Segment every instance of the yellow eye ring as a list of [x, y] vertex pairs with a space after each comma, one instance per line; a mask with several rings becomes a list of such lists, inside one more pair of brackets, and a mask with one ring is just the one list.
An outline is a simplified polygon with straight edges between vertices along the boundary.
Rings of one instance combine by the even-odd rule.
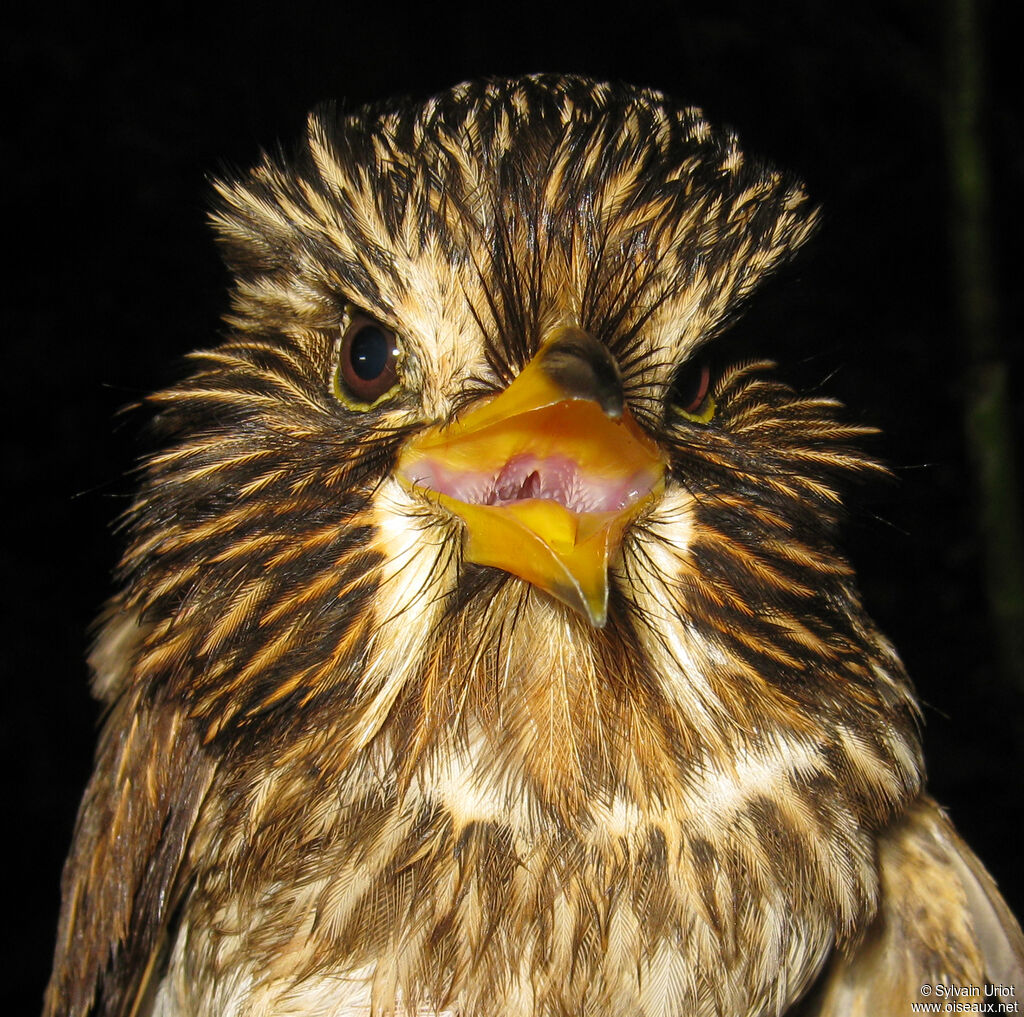
[[693, 423], [706, 424], [713, 419], [717, 406], [710, 389], [711, 372], [707, 364], [684, 365], [674, 380], [670, 393], [671, 407], [674, 413]]

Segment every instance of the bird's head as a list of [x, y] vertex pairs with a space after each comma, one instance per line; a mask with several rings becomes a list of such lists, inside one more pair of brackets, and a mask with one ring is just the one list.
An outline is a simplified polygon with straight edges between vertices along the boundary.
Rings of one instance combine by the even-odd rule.
[[460, 753], [499, 782], [515, 778], [567, 813], [589, 795], [649, 802], [710, 758], [786, 739], [863, 776], [847, 783], [878, 804], [902, 795], [917, 779], [911, 700], [897, 659], [861, 611], [849, 565], [834, 548], [839, 478], [876, 467], [854, 447], [862, 429], [839, 422], [832, 401], [801, 397], [765, 375], [766, 363], [738, 363], [711, 373], [700, 354], [755, 285], [808, 237], [817, 215], [797, 182], [742, 154], [734, 137], [655, 93], [560, 76], [464, 85], [425, 103], [315, 112], [296, 158], [267, 158], [248, 175], [220, 183], [214, 222], [235, 281], [225, 341], [197, 357], [194, 374], [154, 399], [165, 447], [147, 460], [115, 611], [129, 620], [107, 638], [138, 641], [131, 675], [182, 699], [209, 744], [271, 730], [286, 754], [289, 731], [341, 772], [371, 755], [406, 782]]

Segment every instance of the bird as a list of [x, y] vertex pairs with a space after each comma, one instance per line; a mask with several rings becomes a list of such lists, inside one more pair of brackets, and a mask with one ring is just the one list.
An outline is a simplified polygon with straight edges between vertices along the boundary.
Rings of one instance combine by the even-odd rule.
[[915, 1006], [1011, 1004], [1024, 992], [1024, 936], [992, 879], [925, 788], [918, 700], [897, 652], [864, 611], [853, 568], [838, 546], [847, 484], [885, 471], [862, 447], [872, 428], [847, 421], [837, 401], [786, 386], [771, 360], [730, 361], [728, 330], [756, 291], [814, 232], [821, 214], [799, 179], [743, 152], [735, 134], [654, 90], [555, 73], [467, 82], [429, 99], [318, 107], [295, 150], [265, 153], [254, 169], [217, 180], [211, 221], [233, 281], [222, 336], [192, 358], [186, 376], [146, 400], [152, 450], [140, 461], [113, 593], [99, 621], [89, 666], [105, 718], [68, 858], [46, 1016], [709, 1017], [908, 1015]]

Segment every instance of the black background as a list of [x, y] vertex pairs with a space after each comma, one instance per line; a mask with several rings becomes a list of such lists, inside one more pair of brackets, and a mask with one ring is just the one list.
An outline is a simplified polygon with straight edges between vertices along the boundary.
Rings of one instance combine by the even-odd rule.
[[[795, 264], [766, 286], [732, 339], [739, 350], [777, 358], [787, 378], [840, 396], [852, 417], [885, 429], [873, 448], [893, 466], [897, 480], [856, 492], [847, 538], [869, 608], [900, 649], [924, 701], [932, 789], [999, 880], [1017, 913], [1024, 911], [1018, 833], [1024, 813], [1020, 774], [1021, 697], [997, 686], [981, 583], [974, 500], [962, 433], [965, 359], [957, 329], [949, 251], [947, 172], [942, 127], [944, 8], [927, 0], [881, 0], [853, 6], [821, 2], [672, 5], [630, 0], [607, 11], [554, 4], [493, 9], [464, 1], [446, 6], [374, 4], [189, 11], [141, 7], [131, 16], [40, 13], [6, 34], [4, 246], [8, 261], [3, 336], [5, 527], [3, 744], [14, 812], [4, 838], [11, 850], [7, 961], [16, 982], [3, 1007], [35, 1012], [48, 969], [59, 899], [59, 874], [91, 756], [98, 711], [88, 696], [83, 660], [89, 623], [107, 592], [118, 545], [110, 524], [124, 506], [138, 422], [117, 409], [180, 374], [182, 354], [212, 341], [225, 305], [226, 279], [205, 226], [209, 174], [250, 165], [263, 147], [299, 137], [308, 108], [328, 97], [358, 103], [405, 92], [423, 97], [468, 77], [559, 69], [658, 87], [737, 129], [745, 147], [801, 174], [826, 211], [823, 227]], [[1021, 366], [1020, 223], [1024, 152], [1010, 4], [981, 10], [988, 62], [984, 123], [991, 154], [1000, 314], [1018, 386]]]

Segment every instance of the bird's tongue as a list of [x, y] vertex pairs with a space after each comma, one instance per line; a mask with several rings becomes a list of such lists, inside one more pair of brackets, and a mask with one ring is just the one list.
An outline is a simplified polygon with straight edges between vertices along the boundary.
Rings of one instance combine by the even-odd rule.
[[503, 569], [536, 585], [585, 615], [596, 626], [603, 626], [607, 616], [608, 567], [626, 527], [661, 490], [665, 465], [656, 447], [626, 410], [613, 419], [593, 399], [566, 396], [533, 361], [503, 394], [476, 407], [447, 427], [431, 428], [409, 441], [399, 458], [398, 477], [411, 489], [436, 501], [465, 522], [464, 560]]

